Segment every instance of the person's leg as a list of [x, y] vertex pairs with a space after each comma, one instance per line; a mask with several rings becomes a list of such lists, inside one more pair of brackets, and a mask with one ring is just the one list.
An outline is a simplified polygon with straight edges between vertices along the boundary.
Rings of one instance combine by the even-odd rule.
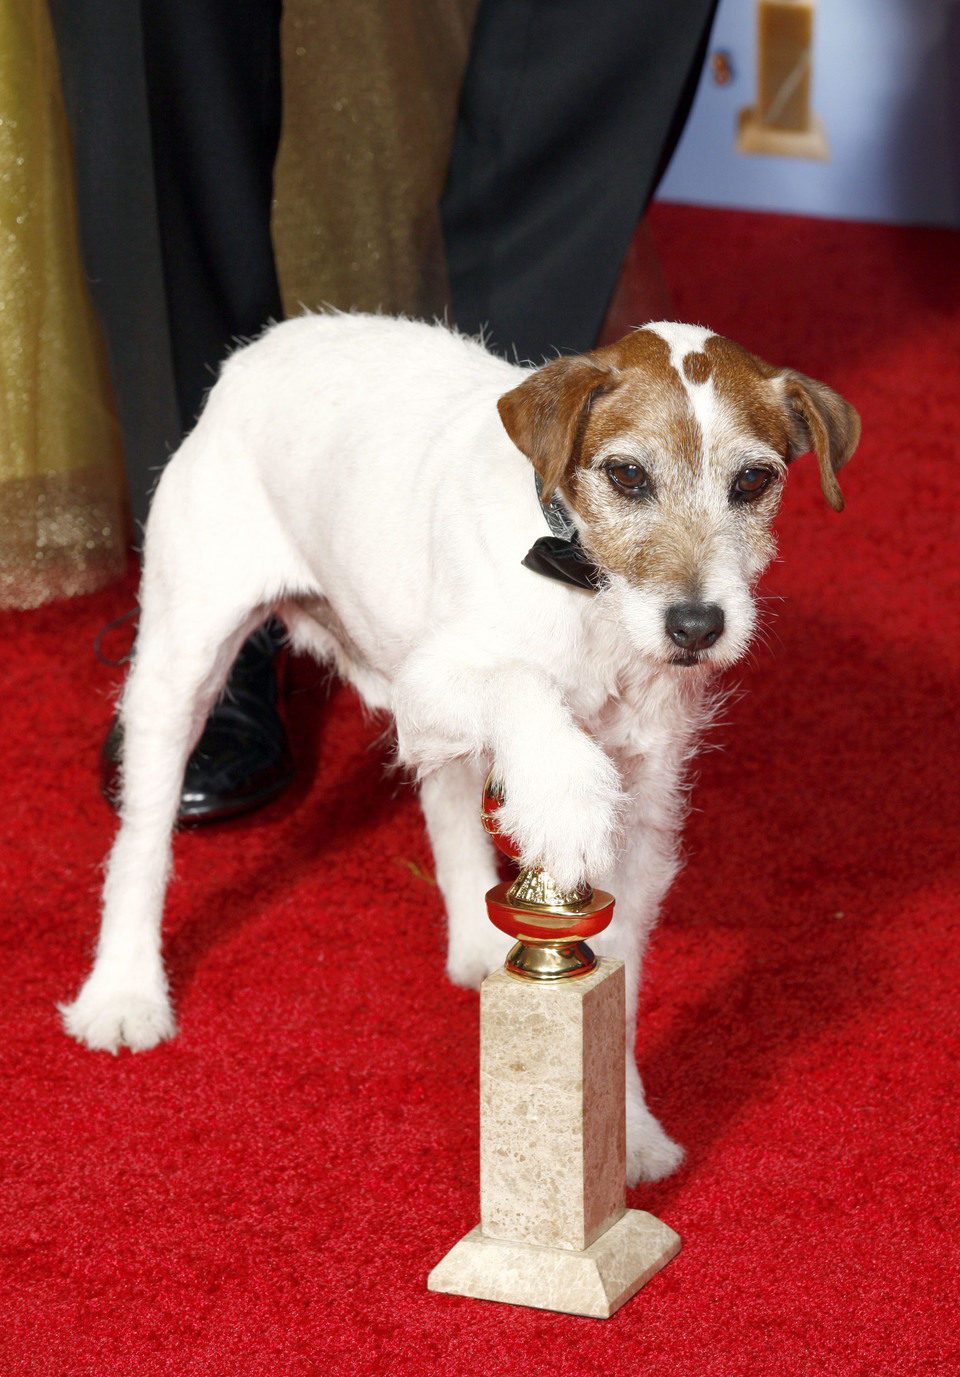
[[72, 134], [80, 238], [89, 289], [105, 336], [116, 407], [123, 437], [123, 449], [132, 515], [139, 526], [144, 522], [158, 469], [180, 441], [183, 429], [176, 396], [153, 171], [152, 148], [143, 60], [140, 7], [129, 0], [49, 0], [57, 44], [63, 92]]
[[585, 350], [595, 344], [630, 239], [678, 141], [694, 95], [717, 0], [617, 0], [587, 8], [578, 0], [481, 0], [462, 96], [448, 181], [442, 208], [454, 314], [458, 327], [472, 334], [487, 326], [493, 347], [538, 362], [552, 350]]
[[[131, 6], [107, 0], [53, 0], [63, 80], [74, 133], [84, 253], [108, 342], [123, 429], [134, 514], [142, 521], [157, 470], [191, 427], [223, 360], [235, 345], [283, 314], [270, 234], [273, 165], [279, 139], [281, 112], [279, 30], [281, 0], [143, 0]], [[266, 628], [245, 645], [186, 771], [181, 817], [213, 817], [254, 807], [277, 794], [293, 777], [288, 745], [276, 707], [276, 629]], [[114, 792], [120, 741], [115, 727], [103, 753], [101, 783], [109, 797]], [[149, 428], [138, 418], [164, 412]]]
[[236, 341], [256, 333], [283, 314], [270, 234], [272, 180], [281, 120], [279, 27], [282, 0], [140, 0], [50, 0], [74, 150], [82, 247], [91, 291], [106, 336], [124, 444], [133, 515], [142, 524], [159, 468], [189, 429], [219, 366]]
[[270, 230], [273, 174], [281, 127], [280, 0], [142, 0], [144, 62], [159, 228], [175, 380], [183, 432], [191, 428], [221, 363], [238, 341], [252, 337], [283, 314]]
[[[281, 127], [280, 30], [282, 0], [151, 0], [141, 0], [145, 73], [160, 238], [175, 384], [183, 432], [191, 429], [224, 359], [240, 341], [254, 336], [283, 313], [270, 229], [273, 174]], [[248, 810], [272, 799], [294, 776], [285, 730], [277, 710], [276, 656], [280, 630], [275, 624], [259, 630], [243, 646], [185, 770], [180, 819], [200, 820]]]

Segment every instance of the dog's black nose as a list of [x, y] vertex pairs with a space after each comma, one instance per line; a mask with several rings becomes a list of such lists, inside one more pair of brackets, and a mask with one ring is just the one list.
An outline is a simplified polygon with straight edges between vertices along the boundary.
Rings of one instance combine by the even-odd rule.
[[667, 633], [677, 646], [686, 651], [697, 652], [707, 649], [718, 640], [724, 629], [724, 614], [722, 608], [715, 604], [704, 604], [696, 602], [677, 603], [668, 609], [665, 621]]

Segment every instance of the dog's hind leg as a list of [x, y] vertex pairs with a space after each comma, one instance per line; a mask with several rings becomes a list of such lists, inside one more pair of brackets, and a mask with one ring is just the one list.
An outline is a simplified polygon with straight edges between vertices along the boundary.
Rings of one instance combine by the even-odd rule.
[[437, 881], [445, 903], [448, 921], [447, 975], [454, 983], [475, 989], [487, 974], [501, 965], [511, 942], [488, 921], [484, 893], [498, 881], [494, 849], [479, 820], [484, 770], [477, 761], [457, 759], [445, 765], [424, 778], [421, 785], [421, 803], [434, 856]]
[[170, 863], [170, 838], [176, 818], [186, 761], [242, 641], [267, 614], [261, 609], [216, 616], [199, 601], [176, 618], [158, 586], [144, 599], [136, 652], [119, 713], [123, 734], [121, 826], [108, 861], [102, 922], [93, 970], [73, 1003], [60, 1008], [67, 1031], [91, 1048], [116, 1052], [122, 1044], [136, 1051], [151, 1047], [175, 1032], [161, 956], [161, 916]]

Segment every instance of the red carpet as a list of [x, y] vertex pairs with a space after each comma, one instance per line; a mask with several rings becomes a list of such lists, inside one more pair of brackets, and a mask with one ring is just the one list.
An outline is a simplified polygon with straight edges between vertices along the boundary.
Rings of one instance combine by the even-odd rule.
[[3, 976], [0, 1372], [26, 1377], [291, 1377], [295, 1374], [609, 1374], [613, 1377], [830, 1377], [952, 1374], [960, 1369], [958, 1345], [958, 673], [957, 436], [960, 431], [960, 235], [659, 206], [653, 226], [680, 316], [706, 322], [771, 358], [831, 382], [862, 409], [865, 442], [843, 479], [848, 511], [838, 518], [820, 500], [812, 461], [794, 468], [780, 521], [783, 558], [766, 579], [772, 634], [735, 677], [741, 685], [701, 762], [687, 837], [688, 864], [670, 897], [648, 966], [639, 1039], [652, 1105], [690, 1155], [677, 1177], [630, 1196], [679, 1230], [682, 1255], [607, 1323], [428, 1294], [426, 1273], [477, 1218], [477, 1000], [442, 977], [442, 920], [419, 814], [409, 789], [384, 775], [385, 752], [348, 691], [327, 694], [312, 666], [294, 666], [290, 718], [301, 756], [317, 761], [314, 776], [259, 818], [181, 836], [169, 906], [169, 960], [182, 1029], [177, 1041], [140, 1057], [91, 1055], [61, 1035], [53, 1003], [76, 990], [94, 942], [100, 869], [113, 823], [94, 786], [95, 763], [117, 677], [92, 657], [95, 632], [130, 605], [133, 583], [84, 599], [2, 619], [5, 798], [2, 817]]

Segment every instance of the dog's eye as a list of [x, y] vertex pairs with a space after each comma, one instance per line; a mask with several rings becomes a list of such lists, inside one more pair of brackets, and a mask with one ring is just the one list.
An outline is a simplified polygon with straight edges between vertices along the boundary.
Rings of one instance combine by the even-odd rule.
[[751, 467], [741, 470], [735, 479], [732, 490], [732, 499], [739, 502], [750, 502], [757, 499], [770, 485], [776, 476], [773, 470], [760, 467]]
[[631, 496], [649, 496], [652, 490], [649, 476], [644, 468], [638, 464], [630, 462], [618, 462], [607, 465], [606, 471], [612, 483], [621, 491]]

